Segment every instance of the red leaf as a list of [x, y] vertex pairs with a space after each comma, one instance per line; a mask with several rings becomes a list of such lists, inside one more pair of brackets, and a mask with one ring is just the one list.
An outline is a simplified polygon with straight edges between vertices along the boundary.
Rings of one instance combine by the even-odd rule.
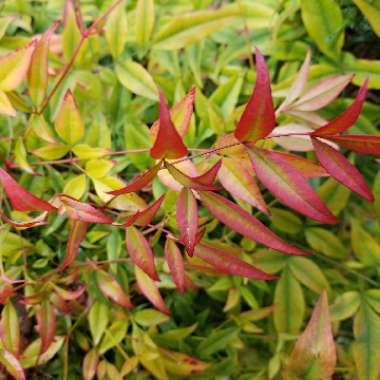
[[314, 136], [323, 136], [335, 134], [342, 132], [350, 128], [357, 120], [361, 112], [363, 104], [365, 100], [367, 94], [368, 88], [368, 77], [359, 90], [356, 98], [352, 104], [341, 114], [327, 124], [316, 130], [311, 134]]
[[276, 235], [260, 221], [239, 206], [220, 195], [212, 192], [201, 192], [200, 195], [202, 202], [213, 215], [219, 220], [232, 229], [245, 236], [266, 246], [289, 254], [302, 255], [310, 254], [289, 244]]
[[154, 256], [151, 248], [148, 242], [144, 236], [139, 230], [132, 226], [127, 228], [126, 229], [126, 244], [127, 250], [130, 256], [133, 263], [139, 267], [149, 276], [154, 280], [158, 280], [159, 278], [156, 272], [154, 260]]
[[182, 138], [177, 131], [171, 119], [170, 114], [163, 92], [159, 90], [160, 104], [160, 110], [159, 121], [160, 123], [158, 132], [157, 137], [153, 146], [150, 151], [151, 156], [156, 159], [160, 159], [164, 158], [171, 159], [176, 159], [185, 156], [187, 153], [187, 149], [183, 142]]
[[274, 152], [262, 149], [253, 148], [248, 150], [251, 161], [257, 176], [263, 184], [268, 190], [285, 204], [302, 214], [321, 222], [330, 224], [337, 223], [336, 219], [322, 202], [318, 195], [314, 192], [310, 185], [302, 174], [279, 155]]
[[106, 215], [94, 207], [86, 203], [81, 202], [76, 200], [75, 199], [61, 193], [60, 198], [63, 205], [63, 208], [66, 212], [69, 218], [73, 220], [79, 220], [83, 222], [101, 224], [110, 224], [114, 221], [110, 217]]
[[86, 234], [87, 230], [88, 224], [79, 220], [74, 220], [71, 225], [71, 228], [69, 234], [66, 250], [66, 254], [64, 262], [60, 265], [60, 269], [63, 270], [69, 266], [72, 263], [76, 256], [80, 245]]
[[256, 47], [256, 70], [257, 74], [255, 87], [252, 95], [239, 121], [234, 133], [236, 138], [241, 142], [252, 141], [254, 142], [265, 137], [271, 133], [276, 123], [275, 117], [275, 113], [272, 98], [269, 73], [263, 57], [258, 49]]
[[[178, 169], [173, 165], [168, 163], [169, 162], [165, 162], [165, 166], [169, 172], [173, 177], [178, 182], [185, 187], [187, 187], [191, 188], [195, 190], [217, 190], [220, 188], [203, 183], [199, 181], [200, 177], [202, 182], [202, 178], [205, 175], [203, 175], [195, 177], [191, 177], [187, 175]], [[218, 162], [215, 166], [219, 164]], [[208, 176], [207, 174], [206, 179]]]
[[125, 219], [125, 223], [123, 225], [124, 227], [128, 227], [133, 225], [144, 226], [150, 224], [152, 220], [155, 216], [159, 209], [164, 199], [165, 195], [162, 195], [162, 196], [142, 211], [138, 211], [134, 214], [129, 216]]
[[175, 242], [171, 239], [167, 237], [165, 247], [165, 258], [168, 265], [174, 282], [179, 292], [183, 294], [185, 290], [185, 281], [186, 283], [185, 277], [184, 264], [181, 252], [180, 251]]
[[176, 218], [180, 233], [180, 238], [181, 242], [185, 245], [185, 248], [190, 257], [192, 256], [197, 240], [198, 216], [198, 209], [196, 200], [191, 190], [184, 186], [180, 193], [177, 201], [176, 210]]
[[347, 160], [345, 156], [335, 149], [328, 145], [317, 139], [313, 138], [313, 143], [317, 157], [323, 167], [338, 181], [363, 197], [369, 201], [373, 201], [374, 198], [364, 179], [358, 169]]
[[344, 147], [360, 153], [367, 154], [380, 155], [380, 136], [366, 135], [333, 135], [331, 136], [326, 136], [325, 138], [334, 142]]
[[124, 307], [129, 308], [133, 307], [128, 295], [124, 291], [117, 281], [109, 274], [103, 270], [97, 269], [96, 273], [96, 277], [98, 285], [103, 294], [118, 304]]
[[35, 196], [26, 190], [15, 181], [4, 169], [0, 168], [0, 180], [4, 188], [4, 190], [12, 205], [15, 210], [22, 211], [46, 211], [51, 212], [56, 210], [56, 208], [50, 204]]
[[242, 276], [255, 280], [272, 280], [278, 278], [264, 272], [252, 265], [246, 262], [235, 256], [230, 254], [223, 250], [219, 248], [214, 247], [205, 243], [199, 243], [195, 248], [194, 253], [195, 255], [216, 268], [220, 271], [224, 273]]
[[43, 225], [47, 224], [46, 220], [46, 212], [33, 219], [27, 221], [19, 222], [10, 219], [0, 211], [0, 216], [2, 220], [8, 224], [14, 227], [19, 228], [27, 228], [34, 227], [39, 225]]
[[161, 162], [160, 162], [154, 166], [143, 173], [135, 177], [127, 186], [120, 189], [109, 192], [107, 193], [114, 195], [119, 195], [138, 191], [150, 184], [152, 181], [156, 176], [161, 167]]
[[212, 185], [215, 181], [217, 175], [222, 165], [222, 160], [218, 160], [211, 168], [201, 175], [194, 178], [192, 179], [200, 183], [206, 185]]
[[146, 298], [159, 310], [165, 314], [169, 315], [170, 312], [165, 303], [155, 283], [146, 273], [136, 266], [135, 271], [136, 280], [139, 288]]
[[48, 300], [44, 300], [40, 306], [36, 314], [37, 322], [37, 329], [41, 338], [40, 355], [47, 351], [54, 339], [56, 330], [56, 316], [53, 308], [51, 304]]

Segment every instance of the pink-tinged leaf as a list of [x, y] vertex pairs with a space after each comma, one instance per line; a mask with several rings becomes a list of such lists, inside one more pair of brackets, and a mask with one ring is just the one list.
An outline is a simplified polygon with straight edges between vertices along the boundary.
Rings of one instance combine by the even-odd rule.
[[204, 173], [194, 178], [197, 182], [206, 185], [212, 185], [215, 181], [217, 175], [222, 165], [222, 160], [220, 159], [208, 170]]
[[170, 114], [163, 92], [159, 91], [160, 102], [159, 121], [159, 128], [155, 142], [153, 146], [150, 151], [152, 158], [159, 159], [165, 158], [170, 159], [176, 159], [185, 156], [187, 153], [187, 149], [183, 142], [182, 138], [176, 129], [171, 119]]
[[277, 278], [264, 272], [252, 265], [231, 254], [230, 254], [223, 250], [205, 243], [200, 243], [195, 247], [194, 254], [223, 273], [242, 276], [254, 280], [272, 280]]
[[223, 187], [232, 195], [245, 201], [254, 207], [267, 214], [268, 214], [268, 210], [258, 187], [253, 178], [251, 165], [248, 160], [237, 159], [228, 157], [224, 157], [222, 166], [219, 172], [218, 178]]
[[338, 222], [336, 218], [323, 203], [319, 197], [313, 190], [305, 178], [303, 174], [285, 160], [276, 152], [268, 151], [263, 149], [251, 148], [248, 151], [252, 164], [257, 176], [264, 186], [274, 195], [285, 204], [298, 212], [323, 223], [333, 224]]
[[86, 355], [83, 361], [82, 370], [84, 380], [89, 380], [93, 379], [96, 373], [97, 368], [99, 360], [99, 354], [96, 348], [92, 348]]
[[154, 280], [158, 280], [159, 278], [156, 272], [153, 253], [148, 241], [144, 236], [139, 230], [132, 226], [126, 228], [126, 244], [127, 250], [131, 258], [132, 262], [140, 268], [149, 276]]
[[57, 293], [59, 297], [66, 301], [71, 301], [76, 300], [81, 297], [84, 292], [85, 292], [86, 288], [85, 286], [81, 286], [79, 287], [75, 290], [70, 290], [70, 291], [59, 287], [55, 285], [54, 284], [54, 289], [56, 293]]
[[126, 186], [120, 189], [109, 192], [109, 194], [115, 195], [119, 195], [138, 191], [149, 185], [156, 176], [161, 167], [161, 162], [160, 162], [154, 166], [143, 173], [137, 176]]
[[127, 217], [124, 222], [122, 226], [127, 227], [134, 225], [143, 226], [145, 226], [151, 223], [152, 219], [154, 218], [158, 211], [165, 197], [165, 195], [163, 195], [142, 211], [138, 211], [134, 214]]
[[278, 157], [286, 161], [301, 173], [306, 178], [317, 178], [321, 177], [328, 176], [328, 174], [324, 168], [317, 163], [300, 156], [285, 152], [281, 152], [273, 151], [273, 155]]
[[313, 139], [313, 143], [317, 157], [322, 166], [326, 169], [328, 173], [338, 181], [363, 197], [369, 201], [373, 201], [374, 198], [369, 188], [361, 174], [355, 166], [349, 162], [343, 154], [326, 144], [318, 139]]
[[12, 205], [15, 210], [22, 211], [45, 211], [52, 212], [56, 210], [56, 208], [50, 204], [35, 196], [26, 190], [15, 181], [4, 169], [0, 168], [0, 180], [4, 188], [4, 190]]
[[157, 286], [153, 280], [143, 271], [139, 267], [135, 266], [135, 273], [137, 284], [140, 290], [143, 294], [157, 309], [165, 314], [169, 315], [170, 312], [165, 303], [161, 295]]
[[17, 358], [19, 357], [21, 346], [20, 326], [19, 319], [16, 309], [10, 300], [4, 307], [1, 314], [0, 335], [2, 344], [5, 349], [11, 353]]
[[116, 303], [124, 307], [128, 308], [132, 308], [133, 306], [128, 295], [124, 291], [118, 282], [109, 274], [103, 270], [97, 269], [96, 274], [97, 283], [100, 289], [104, 295], [112, 300]]
[[184, 186], [179, 195], [176, 206], [176, 218], [180, 233], [180, 238], [181, 242], [185, 245], [185, 248], [190, 257], [192, 256], [197, 239], [198, 219], [198, 209], [196, 200], [192, 192], [192, 190]]
[[334, 142], [339, 145], [349, 149], [360, 153], [367, 154], [380, 155], [380, 136], [368, 135], [334, 135], [330, 136], [325, 136], [325, 138], [329, 140]]
[[350, 74], [346, 75], [333, 76], [323, 79], [301, 96], [299, 100], [292, 104], [289, 109], [301, 111], [314, 111], [324, 107], [333, 101], [344, 89], [351, 81], [354, 75]]
[[81, 202], [64, 194], [60, 194], [60, 199], [62, 203], [63, 209], [67, 214], [70, 219], [74, 220], [78, 220], [83, 222], [101, 224], [110, 224], [113, 222], [112, 218], [106, 215], [94, 207], [86, 203]]
[[301, 255], [309, 254], [309, 252], [304, 251], [293, 246], [286, 242], [276, 235], [260, 221], [236, 204], [216, 193], [210, 192], [201, 192], [200, 195], [202, 202], [209, 211], [220, 221], [235, 231], [246, 237], [271, 248], [290, 254]]
[[269, 73], [264, 59], [259, 50], [256, 48], [256, 82], [254, 90], [251, 97], [248, 102], [234, 132], [236, 138], [240, 141], [245, 142], [250, 141], [254, 142], [265, 137], [270, 134], [274, 127], [276, 122], [275, 118], [275, 114], [272, 97]]
[[[158, 173], [158, 177], [162, 183], [170, 189], [177, 192], [181, 190], [183, 186], [177, 181], [173, 177], [168, 171], [168, 170], [164, 168]], [[194, 177], [198, 176], [198, 172], [195, 166], [191, 160], [187, 160], [179, 162], [174, 165], [177, 169], [189, 176]]]
[[365, 100], [367, 94], [368, 88], [368, 77], [359, 90], [356, 98], [352, 104], [341, 114], [327, 124], [316, 130], [311, 134], [314, 136], [320, 136], [333, 135], [345, 131], [355, 124], [361, 112], [363, 104]]
[[73, 220], [71, 226], [68, 238], [66, 249], [66, 254], [64, 262], [60, 265], [60, 269], [63, 270], [71, 264], [75, 258], [77, 254], [79, 247], [85, 236], [87, 231], [88, 223], [77, 220]]
[[275, 128], [269, 137], [277, 144], [289, 151], [300, 151], [298, 152], [312, 151], [313, 148], [310, 135], [314, 130], [308, 126], [302, 124], [290, 123]]
[[290, 88], [284, 101], [278, 109], [276, 113], [280, 113], [286, 111], [287, 107], [297, 99], [302, 92], [306, 84], [308, 76], [310, 70], [311, 60], [311, 52], [309, 49], [299, 72], [297, 74], [295, 80]]
[[164, 252], [165, 252], [165, 259], [168, 265], [174, 282], [179, 292], [183, 294], [185, 290], [185, 275], [183, 258], [180, 250], [176, 244], [172, 239], [168, 238], [166, 240]]
[[0, 349], [0, 363], [3, 365], [10, 375], [12, 375], [15, 380], [24, 380], [26, 379], [24, 371], [18, 359], [13, 355], [10, 352]]
[[[188, 93], [175, 105], [171, 108], [170, 113], [171, 119], [181, 137], [185, 136], [189, 128], [191, 119], [193, 112], [193, 108], [195, 96], [195, 87], [192, 87]], [[150, 129], [152, 140], [156, 139], [159, 127], [159, 119], [153, 123]]]
[[326, 292], [323, 292], [313, 311], [311, 318], [306, 328], [298, 339], [292, 352], [289, 357], [284, 378], [297, 378], [301, 379], [306, 377], [312, 367], [318, 370], [318, 378], [323, 379], [331, 379], [335, 372], [336, 360], [336, 349], [334, 341], [327, 297]]
[[175, 180], [179, 182], [182, 186], [191, 188], [195, 190], [205, 190], [203, 191], [212, 190], [218, 190], [219, 188], [214, 186], [203, 183], [199, 181], [200, 176], [195, 177], [191, 177], [187, 175], [178, 169], [173, 165], [167, 162], [165, 162], [165, 166], [170, 174], [172, 175]]
[[41, 339], [40, 354], [41, 355], [47, 351], [54, 339], [56, 331], [56, 317], [54, 309], [52, 305], [48, 300], [44, 300], [39, 307], [36, 313], [37, 325], [37, 329]]
[[16, 221], [10, 219], [0, 211], [0, 216], [3, 221], [8, 224], [14, 227], [19, 228], [28, 228], [47, 224], [46, 219], [47, 213], [45, 212], [37, 217], [29, 220], [20, 222]]

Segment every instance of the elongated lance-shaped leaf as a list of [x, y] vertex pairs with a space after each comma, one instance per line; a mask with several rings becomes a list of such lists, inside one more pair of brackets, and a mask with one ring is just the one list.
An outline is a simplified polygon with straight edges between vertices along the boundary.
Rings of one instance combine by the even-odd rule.
[[[179, 182], [182, 186], [191, 188], [195, 190], [205, 190], [203, 191], [211, 190], [216, 190], [220, 189], [218, 187], [203, 183], [199, 181], [199, 177], [203, 176], [191, 177], [189, 176], [178, 169], [173, 165], [169, 163], [166, 160], [165, 165], [165, 166], [174, 179]], [[219, 166], [219, 163], [215, 164]], [[201, 179], [202, 182], [202, 178]]]
[[169, 110], [163, 92], [159, 91], [160, 102], [159, 123], [159, 128], [155, 142], [153, 146], [150, 151], [151, 156], [156, 159], [160, 159], [164, 158], [171, 159], [176, 159], [185, 156], [187, 153], [187, 149], [181, 137], [175, 127], [171, 119]]
[[367, 154], [380, 155], [380, 136], [368, 135], [361, 135], [333, 135], [325, 136], [325, 138], [336, 143], [337, 144], [344, 147], [359, 153]]
[[200, 197], [202, 202], [206, 207], [216, 218], [229, 227], [240, 234], [271, 248], [290, 254], [303, 255], [309, 254], [309, 252], [299, 249], [286, 242], [276, 235], [260, 221], [239, 206], [220, 195], [212, 192], [201, 192]]
[[109, 192], [107, 193], [114, 195], [120, 195], [133, 192], [136, 192], [140, 190], [149, 185], [156, 176], [161, 167], [161, 160], [159, 163], [154, 166], [143, 173], [137, 176], [126, 186], [120, 189]]
[[154, 260], [154, 256], [151, 248], [147, 240], [144, 236], [139, 230], [132, 226], [126, 228], [126, 244], [127, 250], [130, 256], [133, 263], [139, 267], [149, 276], [154, 280], [158, 280], [159, 278], [156, 272]]
[[104, 271], [98, 269], [96, 272], [96, 277], [98, 285], [103, 294], [118, 304], [124, 307], [128, 308], [132, 308], [133, 306], [128, 295], [124, 291], [118, 282], [111, 275]]
[[158, 211], [165, 197], [165, 195], [163, 195], [146, 208], [140, 211], [138, 211], [134, 214], [127, 217], [124, 222], [122, 226], [127, 227], [134, 225], [143, 226], [145, 226], [151, 223], [152, 219], [154, 218]]
[[265, 137], [271, 133], [276, 123], [270, 83], [270, 79], [267, 67], [264, 59], [259, 50], [256, 47], [256, 68], [257, 74], [255, 87], [251, 97], [238, 123], [234, 133], [236, 138], [240, 141], [245, 142], [250, 141], [254, 142]]
[[359, 90], [355, 100], [353, 102], [345, 111], [327, 124], [316, 130], [311, 134], [315, 136], [320, 136], [333, 135], [345, 131], [355, 124], [361, 112], [363, 104], [365, 100], [367, 94], [368, 88], [368, 77]]
[[319, 140], [320, 139], [313, 138], [313, 145], [318, 159], [321, 164], [330, 174], [330, 175], [343, 184], [369, 201], [373, 201], [374, 198], [365, 180], [357, 168], [347, 160], [345, 156], [335, 149]]
[[12, 375], [15, 380], [26, 380], [25, 374], [22, 366], [19, 360], [11, 353], [5, 350], [1, 349], [0, 350], [0, 362], [5, 368], [8, 372], [8, 373]]
[[194, 178], [197, 182], [206, 185], [211, 185], [213, 184], [220, 169], [222, 165], [222, 160], [220, 159], [208, 170], [204, 173]]
[[279, 155], [267, 150], [255, 148], [252, 148], [247, 150], [257, 176], [263, 184], [268, 190], [285, 204], [302, 214], [321, 222], [330, 224], [337, 223], [336, 219], [322, 202], [318, 195], [314, 192], [310, 185], [301, 173], [286, 161], [282, 159]]
[[180, 238], [181, 242], [185, 245], [185, 248], [190, 257], [193, 255], [194, 247], [197, 241], [198, 217], [198, 209], [196, 200], [192, 192], [192, 190], [184, 186], [179, 195], [176, 206], [176, 218], [180, 233]]
[[247, 202], [252, 206], [267, 214], [269, 213], [264, 200], [256, 183], [253, 178], [251, 171], [251, 166], [248, 160], [237, 159], [228, 157], [224, 157], [222, 166], [219, 172], [218, 178], [223, 187], [231, 194], [235, 197], [239, 198]]
[[0, 335], [2, 344], [7, 351], [18, 357], [20, 352], [21, 347], [21, 343], [20, 326], [18, 314], [16, 309], [10, 300], [9, 300], [3, 308], [1, 315]]
[[97, 349], [96, 348], [92, 348], [91, 350], [87, 352], [84, 358], [82, 366], [82, 372], [84, 380], [90, 380], [94, 378], [95, 376], [99, 360], [99, 354]]
[[15, 221], [10, 219], [0, 211], [0, 218], [6, 223], [14, 227], [19, 228], [28, 228], [47, 224], [46, 220], [47, 214], [47, 212], [45, 212], [35, 218], [25, 221]]
[[43, 300], [36, 313], [37, 325], [37, 329], [41, 339], [40, 352], [40, 356], [47, 351], [54, 339], [56, 331], [56, 315], [53, 307], [49, 300]]
[[[191, 119], [193, 112], [193, 108], [195, 96], [195, 87], [192, 87], [188, 93], [176, 104], [170, 109], [170, 115], [177, 130], [181, 137], [185, 136], [189, 128]], [[156, 139], [159, 127], [159, 120], [156, 120], [151, 127], [149, 131], [151, 136], [152, 140]]]
[[27, 76], [28, 80], [28, 87], [30, 96], [35, 106], [39, 106], [42, 102], [45, 96], [46, 91], [48, 83], [48, 62], [49, 42], [51, 37], [58, 25], [56, 21], [49, 28], [41, 37], [36, 46], [31, 58], [31, 61]]
[[62, 194], [59, 196], [63, 206], [63, 210], [67, 213], [68, 217], [73, 220], [78, 220], [83, 222], [101, 224], [110, 224], [113, 222], [112, 218], [106, 215], [94, 207], [86, 203], [81, 202], [64, 194]]
[[139, 288], [145, 297], [159, 310], [165, 314], [171, 314], [165, 303], [161, 295], [157, 286], [153, 280], [143, 271], [137, 266], [135, 266], [135, 274], [137, 283]]
[[88, 223], [84, 222], [80, 220], [73, 220], [71, 226], [70, 230], [67, 244], [66, 249], [66, 254], [64, 262], [60, 265], [60, 269], [63, 270], [71, 264], [75, 258], [77, 254], [79, 247], [85, 236], [87, 231]]
[[336, 350], [333, 335], [326, 292], [324, 291], [314, 309], [310, 320], [304, 332], [300, 335], [288, 360], [288, 364], [286, 370], [286, 378], [293, 379], [300, 379], [308, 377], [310, 369], [315, 376], [314, 378], [327, 379], [331, 379], [335, 371], [336, 359]]
[[229, 274], [243, 276], [255, 280], [272, 280], [277, 278], [264, 272], [252, 265], [231, 254], [228, 253], [224, 250], [205, 243], [199, 243], [195, 248], [194, 255], [200, 258], [204, 261], [210, 264], [221, 272]]
[[4, 188], [5, 192], [11, 203], [14, 209], [20, 211], [46, 211], [51, 212], [56, 210], [56, 208], [50, 204], [35, 196], [26, 190], [15, 181], [4, 169], [0, 168], [0, 180]]
[[165, 252], [165, 259], [168, 265], [174, 282], [179, 292], [183, 294], [185, 290], [185, 276], [184, 263], [182, 255], [180, 250], [176, 244], [172, 239], [168, 238], [166, 240], [164, 252]]

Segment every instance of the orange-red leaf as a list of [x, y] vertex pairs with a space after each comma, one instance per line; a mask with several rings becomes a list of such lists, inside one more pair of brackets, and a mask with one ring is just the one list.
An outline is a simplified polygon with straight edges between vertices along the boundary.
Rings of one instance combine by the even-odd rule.
[[357, 120], [361, 112], [363, 104], [365, 100], [367, 94], [368, 88], [368, 77], [359, 90], [356, 98], [354, 101], [344, 112], [328, 123], [320, 128], [319, 128], [312, 133], [313, 136], [324, 136], [328, 135], [337, 134], [346, 130], [350, 128]]
[[255, 87], [251, 97], [239, 121], [234, 133], [236, 138], [240, 141], [245, 142], [250, 141], [254, 142], [265, 137], [271, 133], [276, 123], [271, 91], [270, 79], [267, 67], [264, 59], [259, 50], [256, 48], [256, 68], [257, 74]]
[[326, 292], [323, 292], [313, 311], [311, 318], [305, 330], [298, 339], [292, 352], [288, 360], [286, 371], [289, 378], [304, 378], [307, 374], [311, 367], [318, 368], [318, 378], [325, 379], [330, 379], [335, 372], [336, 358], [336, 349], [334, 341], [330, 316]]
[[127, 250], [130, 256], [133, 263], [139, 267], [149, 276], [154, 280], [158, 280], [159, 279], [155, 269], [154, 256], [151, 248], [148, 242], [144, 236], [139, 230], [132, 226], [126, 228], [126, 244]]
[[310, 253], [293, 246], [286, 242], [276, 235], [260, 221], [239, 206], [220, 195], [212, 192], [201, 192], [200, 195], [202, 202], [215, 217], [230, 228], [245, 236], [266, 246], [289, 254], [302, 255], [308, 254]]
[[194, 178], [193, 179], [197, 181], [199, 183], [206, 185], [211, 185], [213, 184], [220, 169], [222, 165], [222, 160], [218, 160], [211, 168], [204, 173]]
[[124, 291], [117, 281], [109, 274], [103, 270], [97, 269], [96, 273], [96, 277], [98, 285], [103, 294], [112, 300], [116, 303], [124, 307], [128, 308], [132, 308], [133, 306], [128, 295]]
[[135, 274], [137, 283], [139, 288], [146, 298], [159, 310], [165, 314], [171, 314], [165, 303], [159, 291], [157, 286], [153, 280], [143, 271], [137, 266], [135, 266]]
[[252, 265], [231, 254], [230, 254], [223, 250], [205, 243], [200, 243], [195, 247], [194, 254], [198, 257], [210, 264], [223, 273], [242, 276], [255, 280], [274, 280], [276, 277], [264, 272]]
[[15, 181], [4, 169], [0, 168], [0, 180], [4, 188], [5, 192], [11, 203], [14, 209], [20, 211], [46, 211], [51, 212], [56, 210], [56, 208], [50, 204], [35, 196], [26, 190]]
[[178, 290], [182, 294], [185, 290], [185, 277], [184, 264], [181, 252], [175, 242], [171, 239], [167, 237], [165, 245], [165, 258], [168, 265], [174, 282]]
[[159, 128], [155, 142], [153, 146], [150, 151], [151, 156], [156, 159], [160, 159], [164, 158], [171, 159], [176, 159], [185, 156], [187, 153], [187, 149], [183, 142], [181, 137], [175, 127], [171, 119], [169, 110], [163, 92], [159, 91], [160, 102], [159, 123]]
[[80, 202], [75, 199], [64, 194], [59, 195], [63, 206], [63, 210], [67, 213], [68, 217], [73, 220], [78, 220], [83, 222], [101, 224], [110, 224], [113, 222], [112, 218], [106, 215], [94, 207], [86, 203]]
[[325, 138], [334, 142], [339, 145], [352, 150], [360, 153], [367, 154], [380, 155], [380, 136], [366, 135], [330, 135], [325, 137]]
[[77, 220], [73, 220], [71, 226], [68, 238], [66, 249], [66, 254], [64, 262], [60, 265], [60, 269], [63, 270], [69, 266], [72, 263], [76, 256], [80, 245], [85, 236], [87, 231], [88, 223]]
[[268, 190], [285, 204], [298, 212], [323, 223], [333, 224], [337, 222], [336, 218], [331, 213], [323, 203], [317, 194], [313, 190], [301, 172], [296, 169], [279, 155], [274, 152], [262, 149], [254, 148], [250, 148], [248, 152], [255, 171], [257, 176], [263, 184]]
[[150, 184], [152, 181], [156, 176], [161, 167], [161, 162], [160, 162], [154, 166], [143, 173], [137, 176], [126, 186], [120, 189], [109, 192], [109, 194], [115, 195], [119, 195], [138, 191]]
[[37, 329], [41, 338], [40, 355], [47, 351], [54, 339], [56, 330], [56, 317], [54, 309], [49, 300], [44, 300], [41, 304], [37, 311], [36, 315], [37, 321]]
[[34, 227], [40, 225], [44, 225], [47, 223], [46, 220], [47, 213], [45, 212], [35, 218], [31, 219], [27, 221], [20, 222], [16, 221], [10, 219], [0, 211], [0, 216], [2, 220], [8, 224], [14, 227], [19, 228], [27, 228]]
[[374, 198], [367, 184], [358, 169], [347, 160], [345, 156], [335, 149], [319, 140], [320, 139], [313, 138], [313, 145], [318, 159], [321, 164], [330, 174], [330, 175], [343, 184], [369, 201], [373, 201]]
[[86, 354], [83, 361], [82, 370], [84, 380], [89, 380], [93, 379], [96, 373], [97, 367], [99, 360], [99, 354], [96, 348], [93, 348]]
[[176, 218], [180, 233], [180, 238], [181, 242], [185, 245], [185, 248], [190, 257], [192, 256], [197, 239], [198, 219], [198, 209], [196, 200], [192, 192], [192, 190], [184, 186], [180, 193], [177, 201], [176, 210]]

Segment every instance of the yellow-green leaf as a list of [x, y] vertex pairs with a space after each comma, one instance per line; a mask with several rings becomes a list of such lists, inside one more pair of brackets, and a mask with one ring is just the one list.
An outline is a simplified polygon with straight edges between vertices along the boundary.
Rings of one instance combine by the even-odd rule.
[[84, 194], [87, 186], [86, 177], [84, 174], [73, 177], [65, 184], [63, 191], [64, 194], [71, 196], [71, 197], [79, 200]]
[[12, 303], [13, 302], [8, 301], [4, 307], [1, 314], [1, 330], [0, 334], [2, 343], [5, 349], [17, 357], [21, 348], [20, 343], [21, 343], [19, 318], [16, 309]]
[[380, 1], [378, 0], [353, 0], [353, 1], [365, 16], [368, 20], [374, 32], [380, 37]]
[[29, 125], [37, 136], [46, 141], [55, 145], [56, 141], [43, 115], [32, 114], [30, 117], [29, 121]]
[[97, 147], [92, 147], [86, 144], [77, 144], [79, 145], [75, 145], [72, 149], [73, 153], [78, 157], [83, 160], [93, 159], [101, 157], [107, 154], [108, 150], [103, 148]]
[[62, 34], [62, 46], [65, 59], [68, 60], [71, 58], [78, 44], [81, 37], [80, 29], [77, 24], [77, 19], [75, 14], [74, 5], [72, 0], [67, 0], [65, 3], [65, 17], [64, 19], [65, 23], [64, 28]]
[[46, 160], [56, 160], [61, 158], [67, 154], [70, 149], [68, 145], [62, 144], [49, 144], [37, 149], [33, 151], [33, 154], [37, 156]]
[[86, 162], [86, 164], [85, 169], [88, 175], [93, 178], [102, 178], [106, 176], [110, 170], [114, 167], [115, 163], [111, 161], [104, 159], [93, 159]]
[[15, 161], [22, 169], [31, 174], [35, 173], [34, 172], [27, 160], [27, 155], [25, 147], [21, 136], [16, 141], [14, 152], [15, 156]]
[[331, 317], [333, 321], [338, 321], [346, 319], [352, 317], [356, 312], [359, 307], [361, 302], [359, 293], [355, 291], [349, 291], [342, 294], [336, 298], [330, 309], [331, 313]]
[[154, 0], [138, 0], [136, 8], [135, 17], [136, 17], [135, 24], [135, 34], [137, 43], [142, 47], [145, 47], [148, 43], [150, 39], [154, 25], [155, 14], [154, 11]]
[[6, 94], [2, 91], [0, 91], [0, 114], [3, 114], [9, 116], [16, 116], [16, 111], [13, 106], [11, 102], [9, 100]]
[[90, 312], [89, 310], [88, 318], [90, 330], [94, 344], [97, 345], [100, 341], [108, 324], [109, 320], [109, 309], [107, 304], [97, 301], [95, 301], [91, 307]]

